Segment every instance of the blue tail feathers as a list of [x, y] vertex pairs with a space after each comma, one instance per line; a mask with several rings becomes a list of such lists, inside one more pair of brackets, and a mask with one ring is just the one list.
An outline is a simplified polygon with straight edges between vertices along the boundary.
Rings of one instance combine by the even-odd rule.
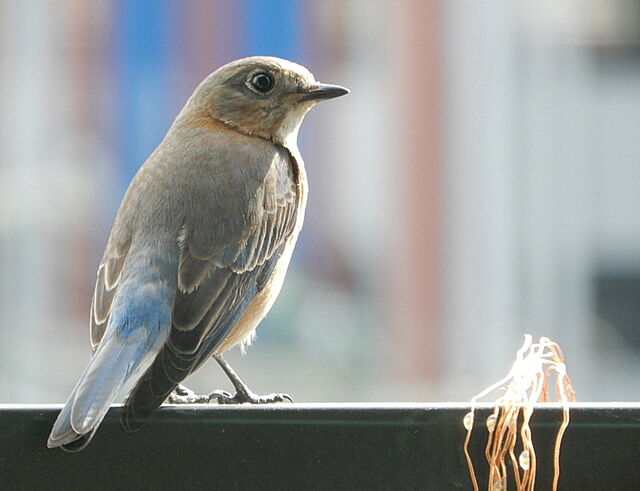
[[[136, 371], [151, 354], [147, 348], [146, 343], [140, 342], [116, 334], [103, 341], [93, 356], [58, 417], [54, 425], [47, 444], [49, 448], [68, 445], [67, 450], [79, 450], [88, 444], [94, 432], [105, 416], [111, 404], [124, 384], [134, 371]], [[83, 440], [80, 445], [69, 445], [78, 440]]]

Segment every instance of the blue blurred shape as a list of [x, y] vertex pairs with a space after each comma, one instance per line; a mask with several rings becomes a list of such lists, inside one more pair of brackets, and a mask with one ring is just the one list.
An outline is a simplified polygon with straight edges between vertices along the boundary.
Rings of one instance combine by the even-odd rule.
[[118, 85], [117, 90], [117, 130], [120, 170], [120, 185], [123, 191], [135, 173], [146, 158], [161, 140], [171, 121], [167, 96], [169, 88], [169, 73], [171, 69], [169, 43], [170, 17], [169, 0], [139, 0], [133, 1], [119, 0], [114, 13], [116, 17], [116, 65]]
[[243, 16], [246, 22], [244, 36], [243, 56], [264, 55], [276, 56], [288, 59], [299, 60], [301, 53], [301, 27], [304, 1], [298, 0], [243, 0]]

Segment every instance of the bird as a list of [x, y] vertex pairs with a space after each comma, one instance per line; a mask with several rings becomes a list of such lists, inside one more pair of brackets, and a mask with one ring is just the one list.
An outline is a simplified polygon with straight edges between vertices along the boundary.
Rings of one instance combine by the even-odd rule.
[[[90, 311], [91, 357], [54, 424], [46, 445], [73, 452], [86, 448], [122, 387], [130, 381], [132, 387], [124, 402], [121, 423], [126, 432], [137, 431], [163, 402], [269, 403], [292, 400], [285, 393], [259, 396], [250, 391], [225, 360], [222, 354], [235, 346], [250, 344], [257, 326], [271, 308], [280, 291], [304, 217], [308, 187], [304, 164], [297, 146], [298, 130], [307, 112], [318, 102], [350, 93], [345, 87], [317, 82], [308, 69], [289, 60], [267, 56], [254, 56], [227, 63], [206, 77], [195, 89], [159, 144], [135, 174], [121, 202], [99, 267]], [[185, 378], [213, 356], [236, 388], [235, 396], [221, 390], [200, 396], [181, 385]]]

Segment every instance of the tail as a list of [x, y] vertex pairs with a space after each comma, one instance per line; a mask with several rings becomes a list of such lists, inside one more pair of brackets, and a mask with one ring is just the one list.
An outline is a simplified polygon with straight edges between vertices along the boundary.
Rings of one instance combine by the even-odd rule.
[[116, 334], [103, 341], [93, 356], [57, 419], [48, 440], [47, 447], [52, 448], [60, 446], [65, 450], [73, 452], [81, 450], [87, 446], [121, 388], [131, 375], [139, 366], [148, 353], [146, 343], [123, 337]]
[[171, 346], [165, 345], [152, 364], [141, 377], [125, 401], [121, 422], [124, 430], [128, 432], [138, 431], [146, 422], [149, 417], [167, 398], [180, 382], [190, 374], [197, 360], [198, 352], [191, 355], [177, 353]]

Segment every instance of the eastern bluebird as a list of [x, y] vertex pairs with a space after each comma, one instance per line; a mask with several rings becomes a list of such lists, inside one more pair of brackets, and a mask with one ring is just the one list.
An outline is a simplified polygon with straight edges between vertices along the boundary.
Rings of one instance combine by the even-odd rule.
[[[79, 451], [88, 444], [120, 389], [129, 379], [136, 382], [125, 402], [122, 421], [125, 431], [135, 431], [170, 396], [172, 401], [199, 402], [217, 399], [220, 403], [281, 401], [290, 398], [283, 394], [256, 396], [245, 386], [222, 357], [222, 353], [240, 343], [249, 344], [256, 327], [272, 306], [280, 290], [304, 216], [307, 191], [306, 173], [296, 142], [299, 126], [309, 109], [320, 100], [334, 98], [349, 93], [344, 87], [318, 83], [306, 68], [286, 60], [270, 57], [251, 57], [228, 63], [211, 74], [197, 87], [159, 145], [134, 176], [119, 209], [99, 268], [91, 307], [90, 330], [93, 355], [59, 415], [48, 440], [48, 448], [60, 446], [69, 451]], [[213, 355], [237, 388], [235, 397], [219, 390], [207, 396], [197, 396], [178, 384]]]

